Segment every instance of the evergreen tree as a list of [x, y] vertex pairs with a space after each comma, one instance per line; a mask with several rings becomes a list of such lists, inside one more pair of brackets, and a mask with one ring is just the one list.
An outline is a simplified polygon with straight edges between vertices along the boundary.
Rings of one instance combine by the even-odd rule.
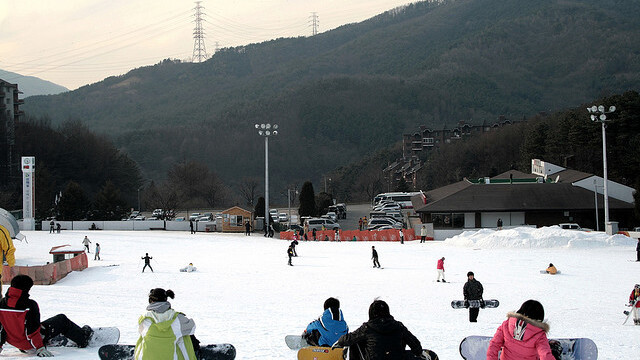
[[306, 181], [303, 185], [299, 196], [299, 200], [300, 206], [298, 210], [300, 216], [316, 216], [317, 214], [315, 200], [315, 196], [313, 186], [310, 181]]
[[395, 191], [398, 192], [409, 192], [410, 190], [410, 188], [404, 177], [401, 177], [396, 186]]
[[109, 220], [120, 220], [126, 215], [127, 211], [126, 202], [122, 199], [120, 191], [114, 184], [112, 181], [108, 180], [97, 194], [94, 206], [95, 210], [91, 217], [92, 219]]
[[91, 205], [84, 191], [80, 185], [73, 181], [69, 181], [62, 193], [62, 197], [58, 204], [59, 220], [81, 220], [86, 218], [87, 212]]
[[264, 217], [265, 213], [265, 198], [263, 197], [259, 197], [257, 202], [255, 206], [254, 212], [256, 217]]
[[317, 207], [316, 212], [316, 214], [321, 215], [325, 215], [328, 211], [328, 207], [332, 205], [333, 205], [332, 199], [331, 195], [325, 192], [321, 192], [317, 195], [316, 200]]

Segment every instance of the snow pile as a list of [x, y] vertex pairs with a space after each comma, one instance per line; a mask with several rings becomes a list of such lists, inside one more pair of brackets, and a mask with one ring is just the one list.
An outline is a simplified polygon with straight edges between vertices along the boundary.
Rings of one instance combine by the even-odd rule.
[[636, 240], [620, 234], [610, 236], [603, 232], [590, 232], [562, 229], [558, 226], [536, 228], [532, 227], [518, 227], [501, 230], [483, 229], [476, 231], [466, 231], [444, 241], [447, 245], [488, 249], [499, 248], [556, 248], [560, 247], [573, 248], [599, 248], [611, 246], [632, 246], [636, 244]]

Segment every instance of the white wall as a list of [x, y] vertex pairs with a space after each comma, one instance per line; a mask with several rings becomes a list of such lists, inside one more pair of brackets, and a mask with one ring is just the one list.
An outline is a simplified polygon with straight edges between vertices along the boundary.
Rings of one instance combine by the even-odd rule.
[[464, 216], [465, 216], [464, 223], [464, 228], [475, 228], [475, 213], [465, 213]]
[[512, 226], [519, 226], [525, 224], [525, 212], [491, 212], [489, 213], [481, 213], [481, 227], [486, 228], [496, 228], [498, 218], [501, 218], [503, 222], [503, 227]]

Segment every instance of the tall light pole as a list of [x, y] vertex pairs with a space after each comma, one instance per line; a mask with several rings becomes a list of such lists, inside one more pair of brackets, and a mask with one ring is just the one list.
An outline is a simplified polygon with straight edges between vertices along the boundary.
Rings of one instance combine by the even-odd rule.
[[268, 123], [267, 124], [261, 123], [263, 124], [255, 124], [255, 127], [258, 131], [258, 135], [265, 137], [265, 228], [268, 229], [269, 225], [269, 202], [268, 163], [268, 140], [270, 136], [274, 136], [278, 134], [278, 125], [274, 124], [272, 125]]
[[294, 191], [296, 195], [298, 194], [298, 190], [296, 189], [289, 189], [289, 188], [287, 189], [288, 195], [288, 207], [289, 223], [289, 227], [291, 227], [292, 220], [291, 219], [291, 195], [290, 197], [291, 191]]
[[595, 105], [586, 109], [591, 114], [590, 117], [593, 122], [597, 121], [601, 123], [602, 131], [603, 159], [603, 171], [604, 185], [603, 183], [604, 201], [605, 230], [606, 232], [606, 227], [609, 222], [609, 213], [608, 192], [607, 167], [606, 144], [606, 127], [605, 123], [607, 120], [606, 114], [612, 113], [616, 110], [616, 106], [610, 106], [607, 112], [603, 105], [595, 106]]

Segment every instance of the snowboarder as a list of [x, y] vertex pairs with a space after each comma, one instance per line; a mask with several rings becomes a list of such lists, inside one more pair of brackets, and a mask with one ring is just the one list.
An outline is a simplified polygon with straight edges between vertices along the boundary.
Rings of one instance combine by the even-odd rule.
[[640, 311], [637, 309], [640, 308], [640, 284], [635, 284], [634, 288], [631, 293], [629, 299], [629, 304], [632, 308], [631, 311], [633, 315], [634, 319], [634, 324], [636, 325], [640, 325]]
[[96, 243], [95, 253], [94, 260], [101, 260], [100, 255], [100, 249], [101, 251], [100, 244], [98, 243]]
[[380, 268], [380, 264], [378, 258], [378, 254], [375, 248], [375, 246], [372, 246], [372, 253], [373, 267], [376, 268]]
[[421, 243], [422, 243], [426, 242], [427, 230], [426, 225], [422, 225], [420, 232], [421, 239]]
[[557, 274], [557, 269], [551, 262], [546, 270], [546, 273], [553, 275]]
[[483, 287], [481, 283], [474, 278], [474, 273], [470, 271], [467, 274], [468, 279], [463, 288], [463, 292], [465, 303], [465, 307], [468, 307], [469, 310], [469, 322], [477, 322], [477, 318], [479, 313], [479, 308], [469, 307], [468, 306], [468, 300], [481, 300], [481, 308], [484, 308], [483, 293]]
[[251, 234], [251, 225], [249, 221], [246, 221], [245, 224], [245, 234], [246, 236], [250, 236]]
[[61, 225], [60, 223], [56, 223], [56, 230], [58, 234], [61, 232]]
[[87, 238], [89, 237], [85, 236], [82, 242], [82, 243], [86, 249], [87, 253], [90, 253], [89, 243], [90, 245], [91, 241]]
[[150, 264], [150, 260], [153, 258], [149, 256], [147, 252], [145, 255], [145, 257], [140, 258], [144, 260], [145, 260], [145, 264], [142, 270], [143, 274], [147, 266], [151, 269], [152, 272], [154, 272], [153, 269]]
[[442, 282], [446, 282], [445, 277], [445, 272], [444, 265], [445, 257], [443, 257], [437, 261], [437, 270], [438, 274], [437, 278], [437, 282], [441, 282], [440, 277], [442, 277]]
[[541, 303], [535, 300], [526, 300], [517, 312], [509, 312], [506, 319], [498, 328], [490, 343], [487, 353], [486, 360], [498, 360], [498, 352], [502, 351], [500, 359], [504, 360], [515, 359], [527, 359], [554, 360], [556, 359], [552, 353], [547, 336], [549, 329], [549, 325], [544, 322], [544, 309]]
[[502, 230], [503, 224], [503, 222], [501, 218], [498, 218], [497, 223], [497, 228], [498, 230]]
[[149, 303], [144, 314], [138, 320], [138, 327], [140, 336], [136, 344], [134, 358], [138, 360], [174, 358], [193, 360], [197, 359], [196, 355], [200, 348], [200, 343], [194, 335], [195, 331], [195, 322], [183, 314], [172, 309], [168, 298], [173, 299], [175, 295], [173, 291], [156, 288], [149, 292]]
[[49, 224], [50, 226], [50, 232], [48, 233], [52, 234], [50, 233], [55, 233], [55, 224], [54, 220], [51, 220]]
[[324, 311], [320, 318], [310, 323], [307, 327], [302, 336], [310, 345], [327, 347], [331, 346], [343, 335], [348, 334], [348, 327], [343, 317], [343, 314], [340, 308], [340, 301], [330, 296], [324, 303]]
[[295, 248], [297, 247], [295, 246], [299, 244], [297, 240], [294, 237], [294, 240], [292, 241], [290, 246], [292, 250], [293, 256], [296, 257], [298, 256]]
[[27, 275], [16, 275], [11, 281], [11, 285], [4, 298], [0, 302], [0, 322], [2, 326], [2, 338], [0, 348], [5, 341], [22, 351], [34, 352], [39, 357], [50, 357], [54, 356], [46, 347], [47, 341], [61, 334], [74, 342], [81, 348], [86, 348], [93, 333], [92, 329], [87, 325], [80, 327], [67, 318], [64, 314], [59, 314], [40, 323], [40, 314], [39, 307], [36, 301], [29, 298], [29, 292], [34, 283], [31, 277]]
[[391, 316], [388, 304], [381, 300], [376, 300], [369, 306], [369, 320], [356, 330], [341, 337], [338, 340], [333, 346], [338, 347], [350, 346], [350, 359], [382, 359], [384, 354], [384, 359], [403, 359], [405, 355], [405, 346], [408, 345], [415, 356], [422, 359], [422, 346], [420, 342], [401, 322], [397, 321]]
[[292, 246], [291, 244], [288, 248], [287, 252], [288, 258], [288, 264], [289, 266], [293, 266], [292, 263], [293, 251]]
[[197, 268], [192, 264], [194, 263], [190, 263], [185, 267], [180, 269], [180, 272], [193, 272], [197, 270]]

